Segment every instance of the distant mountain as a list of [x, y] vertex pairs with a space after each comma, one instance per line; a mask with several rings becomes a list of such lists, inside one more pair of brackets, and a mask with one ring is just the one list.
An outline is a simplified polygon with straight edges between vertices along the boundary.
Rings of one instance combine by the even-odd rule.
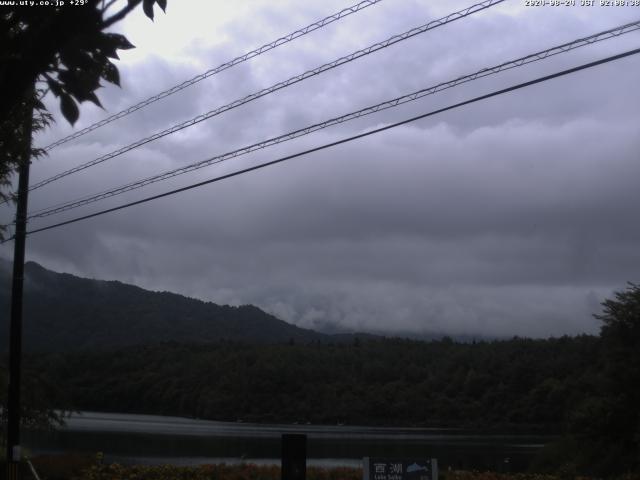
[[[108, 349], [120, 347], [167, 342], [192, 343], [205, 343], [226, 340], [257, 343], [350, 341], [355, 337], [348, 335], [333, 336], [293, 326], [251, 305], [236, 307], [218, 305], [167, 292], [154, 292], [116, 281], [93, 280], [51, 271], [32, 261], [25, 264], [24, 331], [25, 349], [31, 351], [59, 351]], [[11, 263], [0, 259], [0, 280], [2, 284], [0, 291], [0, 339], [0, 352], [7, 349], [10, 295]]]

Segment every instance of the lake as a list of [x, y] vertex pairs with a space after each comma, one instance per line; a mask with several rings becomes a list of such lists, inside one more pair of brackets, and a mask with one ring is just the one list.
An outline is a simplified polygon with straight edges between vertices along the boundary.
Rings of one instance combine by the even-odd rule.
[[283, 433], [305, 433], [308, 438], [308, 466], [361, 466], [362, 457], [371, 456], [418, 458], [437, 458], [441, 469], [456, 468], [502, 471], [523, 471], [540, 448], [553, 437], [536, 435], [502, 435], [473, 433], [465, 430], [443, 429], [368, 427], [344, 425], [330, 426], [308, 425], [273, 425], [210, 421], [195, 419], [162, 416], [82, 412], [71, 416], [64, 427], [52, 432], [24, 432], [23, 444], [34, 454], [73, 452], [89, 453], [104, 452], [105, 461], [127, 464], [156, 464], [193, 465], [211, 463], [234, 463], [280, 464], [280, 438]]

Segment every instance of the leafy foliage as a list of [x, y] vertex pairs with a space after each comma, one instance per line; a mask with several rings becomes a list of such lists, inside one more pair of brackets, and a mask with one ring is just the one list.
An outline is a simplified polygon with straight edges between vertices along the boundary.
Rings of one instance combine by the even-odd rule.
[[[35, 370], [27, 366], [23, 371], [23, 381], [21, 385], [21, 420], [22, 426], [32, 429], [46, 430], [63, 424], [67, 413], [64, 409], [68, 403], [63, 391], [50, 379], [43, 376], [40, 370]], [[5, 446], [7, 414], [6, 406], [8, 381], [7, 376], [6, 357], [0, 361], [0, 445]], [[52, 404], [56, 405], [57, 409], [51, 409]]]
[[[215, 465], [203, 465], [195, 467], [157, 466], [125, 466], [117, 464], [110, 465], [93, 465], [80, 472], [74, 472], [73, 480], [110, 480], [116, 478], [146, 480], [167, 480], [172, 479], [195, 480], [277, 480], [281, 478], [280, 468], [276, 466], [260, 466], [252, 464], [228, 465], [223, 464]], [[462, 471], [441, 471], [438, 476], [444, 480], [569, 480], [565, 475], [518, 474], [504, 474], [492, 472]], [[306, 477], [310, 480], [360, 480], [362, 476], [362, 469], [341, 467], [337, 468], [328, 468], [308, 467]], [[35, 459], [36, 467], [46, 475], [50, 470], [39, 459]], [[615, 480], [640, 480], [640, 476], [636, 475], [617, 476]], [[576, 476], [574, 480], [590, 480], [589, 478]], [[64, 478], [69, 475], [55, 475]]]
[[562, 464], [568, 473], [584, 472], [599, 476], [640, 471], [640, 286], [630, 283], [626, 291], [616, 292], [613, 298], [603, 302], [603, 313], [594, 316], [602, 321], [599, 354], [596, 360], [597, 368], [583, 382], [582, 395], [568, 412], [566, 423], [567, 435], [558, 442], [549, 446], [543, 457], [549, 465]]
[[54, 8], [16, 8], [2, 12], [0, 16], [0, 87], [3, 92], [0, 108], [0, 118], [4, 121], [9, 119], [22, 99], [27, 98], [29, 91], [38, 80], [43, 80], [54, 95], [59, 98], [62, 113], [70, 123], [75, 123], [79, 115], [77, 103], [88, 101], [101, 106], [95, 92], [100, 86], [100, 79], [119, 85], [118, 69], [110, 60], [118, 58], [117, 50], [133, 48], [132, 44], [122, 35], [105, 31], [142, 3], [145, 14], [153, 20], [155, 3], [164, 10], [166, 6], [166, 0], [128, 0], [127, 5], [110, 15], [108, 11], [116, 2], [111, 1], [106, 4], [100, 0], [88, 0], [86, 4], [79, 8], [58, 7]]
[[[161, 466], [124, 466], [116, 464], [109, 465], [95, 466], [88, 469], [81, 475], [73, 480], [110, 480], [116, 478], [133, 478], [141, 480], [167, 480], [172, 479], [195, 480], [279, 480], [281, 476], [280, 468], [275, 466], [258, 466], [253, 464], [231, 465], [220, 464], [216, 465], [204, 465], [196, 467], [180, 467], [167, 465]], [[310, 480], [362, 480], [362, 469], [350, 468], [335, 468], [329, 469], [308, 467], [306, 477]]]
[[[33, 92], [31, 97], [20, 102], [16, 107], [14, 117], [0, 121], [0, 202], [12, 200], [14, 196], [2, 191], [11, 185], [10, 179], [12, 172], [17, 170], [22, 162], [41, 157], [45, 154], [44, 150], [37, 148], [30, 148], [25, 142], [15, 140], [26, 138], [29, 134], [26, 130], [30, 122], [31, 133], [36, 133], [44, 129], [50, 124], [52, 117], [41, 102], [41, 98], [44, 93], [41, 89]], [[7, 225], [0, 225], [0, 240], [4, 240], [4, 235], [7, 229]]]
[[[120, 10], [110, 15], [109, 11], [118, 1], [87, 0], [85, 4], [76, 8], [67, 6], [39, 8], [20, 6], [0, 11], [0, 126], [0, 201], [7, 200], [9, 196], [1, 191], [9, 186], [11, 175], [30, 149], [31, 137], [25, 129], [25, 115], [31, 115], [31, 109], [35, 107], [34, 130], [48, 125], [51, 117], [40, 100], [43, 94], [49, 91], [59, 99], [62, 114], [73, 125], [79, 118], [78, 104], [87, 101], [102, 106], [96, 94], [102, 80], [119, 86], [120, 81], [118, 69], [110, 60], [118, 58], [117, 51], [132, 48], [132, 44], [122, 35], [105, 31], [142, 3], [145, 14], [152, 19], [154, 4], [165, 10], [167, 0], [129, 0]], [[43, 152], [33, 149], [30, 154], [32, 159]], [[37, 93], [34, 101], [34, 89]]]
[[626, 466], [634, 471], [640, 471], [640, 285], [630, 283], [625, 291], [616, 292], [614, 297], [603, 302], [603, 313], [595, 317], [603, 322], [601, 333], [603, 352], [602, 377], [599, 383], [600, 391], [580, 404], [572, 426], [578, 442], [585, 448], [590, 448], [597, 454], [603, 455], [602, 468], [611, 471]]

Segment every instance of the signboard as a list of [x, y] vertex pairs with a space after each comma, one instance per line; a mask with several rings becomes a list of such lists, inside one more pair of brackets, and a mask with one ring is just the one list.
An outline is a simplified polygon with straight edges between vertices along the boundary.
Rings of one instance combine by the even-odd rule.
[[438, 480], [438, 474], [437, 459], [424, 459], [420, 460], [416, 459], [399, 459], [381, 458], [365, 457], [363, 460], [363, 480]]

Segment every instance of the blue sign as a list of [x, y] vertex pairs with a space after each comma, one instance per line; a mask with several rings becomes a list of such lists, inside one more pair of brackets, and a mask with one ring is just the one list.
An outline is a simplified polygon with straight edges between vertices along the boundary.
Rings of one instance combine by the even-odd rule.
[[437, 459], [424, 459], [420, 460], [412, 459], [396, 459], [365, 457], [363, 463], [363, 480], [438, 480], [438, 474]]

